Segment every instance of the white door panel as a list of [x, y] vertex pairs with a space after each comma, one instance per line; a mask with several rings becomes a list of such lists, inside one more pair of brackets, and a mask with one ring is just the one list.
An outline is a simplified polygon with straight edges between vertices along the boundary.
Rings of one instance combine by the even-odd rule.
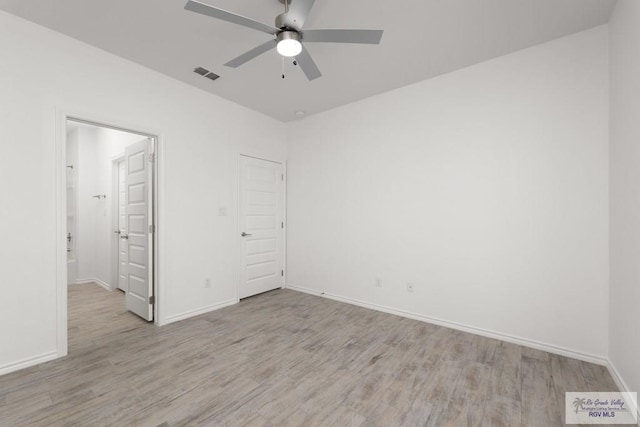
[[151, 212], [151, 189], [152, 169], [150, 160], [151, 145], [149, 140], [144, 140], [129, 146], [125, 148], [125, 205], [124, 222], [125, 230], [120, 236], [125, 245], [124, 252], [126, 256], [124, 264], [126, 288], [126, 308], [141, 317], [149, 321], [153, 320], [153, 306], [150, 298], [153, 294], [152, 235], [149, 231]]
[[284, 195], [283, 169], [282, 164], [248, 157], [241, 155], [240, 166], [240, 229], [245, 235], [240, 237], [241, 241], [241, 267], [239, 297], [243, 298], [263, 292], [282, 287], [284, 283], [283, 272], [283, 225], [284, 207], [283, 201]]

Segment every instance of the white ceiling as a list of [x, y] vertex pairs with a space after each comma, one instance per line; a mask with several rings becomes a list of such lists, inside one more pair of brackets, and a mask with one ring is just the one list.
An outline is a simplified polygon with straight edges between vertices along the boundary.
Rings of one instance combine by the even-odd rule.
[[[308, 82], [301, 71], [287, 61], [285, 80], [281, 78], [282, 60], [275, 51], [268, 52], [237, 69], [227, 68], [221, 64], [270, 39], [270, 35], [183, 10], [186, 0], [0, 0], [0, 9], [30, 20], [155, 70], [283, 121], [295, 120], [297, 111], [313, 114], [573, 33], [606, 23], [616, 0], [402, 0], [398, 1], [364, 0], [317, 0], [304, 28], [368, 28], [385, 30], [381, 45], [307, 44], [308, 49], [323, 74], [321, 78]], [[201, 0], [209, 4], [273, 25], [275, 16], [284, 10], [279, 0]], [[196, 66], [202, 66], [222, 76], [216, 81], [210, 81], [192, 72]]]

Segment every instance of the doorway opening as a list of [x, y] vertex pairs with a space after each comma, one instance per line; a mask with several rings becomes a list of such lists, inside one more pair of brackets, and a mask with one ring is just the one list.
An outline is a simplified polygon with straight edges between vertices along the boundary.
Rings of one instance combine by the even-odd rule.
[[73, 345], [83, 345], [81, 341], [91, 342], [97, 334], [110, 334], [140, 326], [145, 326], [156, 319], [156, 246], [155, 235], [156, 213], [156, 173], [155, 156], [157, 145], [156, 136], [74, 118], [66, 116], [65, 131], [66, 207], [65, 225], [68, 341]]

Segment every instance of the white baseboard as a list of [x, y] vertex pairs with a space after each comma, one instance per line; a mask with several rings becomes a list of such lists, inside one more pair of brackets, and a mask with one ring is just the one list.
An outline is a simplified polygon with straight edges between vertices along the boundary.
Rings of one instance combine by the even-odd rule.
[[0, 366], [0, 375], [8, 374], [8, 373], [16, 371], [56, 359], [58, 357], [58, 353], [55, 351], [47, 353], [37, 356], [28, 358], [2, 366]]
[[162, 324], [163, 325], [179, 321], [220, 309], [233, 305], [238, 303], [239, 299], [235, 299], [203, 307], [198, 309], [192, 310], [175, 315], [169, 316], [166, 318]]
[[113, 290], [109, 284], [97, 278], [85, 278], [81, 279], [77, 279], [74, 283], [79, 285], [84, 284], [89, 284], [94, 283], [99, 285], [105, 289], [109, 291]]
[[[634, 392], [634, 391], [630, 389], [616, 368], [610, 360], [608, 360], [606, 365], [608, 370], [614, 381], [618, 387], [622, 392]], [[638, 417], [637, 419], [640, 420], [640, 407], [637, 401], [633, 402], [629, 402], [633, 408], [631, 409], [635, 410]], [[635, 392], [640, 392], [639, 390]]]
[[337, 301], [416, 320], [466, 332], [519, 345], [532, 348], [539, 350], [596, 364], [607, 366], [608, 362], [606, 358], [561, 347], [533, 340], [501, 333], [445, 320], [422, 315], [406, 311], [367, 302], [351, 298], [315, 290], [290, 284], [287, 284], [287, 288], [293, 290], [327, 298]]

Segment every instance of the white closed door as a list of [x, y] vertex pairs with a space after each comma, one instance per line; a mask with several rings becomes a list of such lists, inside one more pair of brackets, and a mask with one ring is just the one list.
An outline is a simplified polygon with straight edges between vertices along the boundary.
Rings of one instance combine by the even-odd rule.
[[241, 256], [239, 297], [244, 298], [284, 286], [284, 186], [283, 165], [278, 163], [244, 156], [240, 158], [240, 236]]
[[[117, 227], [119, 235], [126, 234], [126, 207], [127, 203], [126, 192], [126, 162], [123, 160], [118, 163], [118, 181], [117, 192], [118, 196], [117, 209], [117, 219], [118, 223]], [[118, 239], [118, 263], [117, 286], [121, 291], [127, 292], [127, 269], [128, 255], [127, 251], [128, 247], [128, 240], [124, 239]]]
[[125, 283], [126, 289], [125, 300], [127, 309], [148, 321], [153, 320], [153, 252], [153, 234], [150, 229], [152, 214], [152, 172], [151, 141], [147, 139], [125, 147], [125, 184], [126, 188], [125, 221], [125, 232], [121, 233], [120, 238], [125, 241], [126, 249], [126, 260], [124, 268], [126, 276]]

